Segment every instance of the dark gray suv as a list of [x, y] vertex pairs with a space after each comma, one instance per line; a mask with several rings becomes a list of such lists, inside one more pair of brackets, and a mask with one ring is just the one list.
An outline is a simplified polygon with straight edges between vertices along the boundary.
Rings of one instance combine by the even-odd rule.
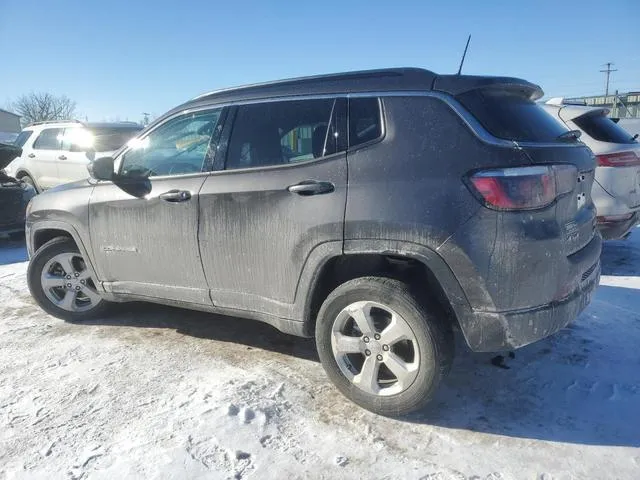
[[427, 402], [452, 363], [454, 331], [460, 330], [473, 351], [509, 351], [550, 335], [572, 321], [587, 304], [599, 281], [601, 238], [595, 228], [595, 211], [590, 194], [595, 164], [591, 151], [533, 102], [543, 94], [538, 86], [516, 78], [439, 75], [420, 69], [391, 69], [302, 78], [208, 93], [171, 110], [113, 156], [95, 160], [90, 166], [92, 178], [53, 189], [33, 199], [28, 212], [29, 286], [34, 299], [49, 313], [72, 322], [103, 314], [109, 302], [142, 300], [260, 320], [294, 336], [315, 336], [320, 359], [331, 379], [346, 397], [374, 412], [392, 416], [415, 410]]

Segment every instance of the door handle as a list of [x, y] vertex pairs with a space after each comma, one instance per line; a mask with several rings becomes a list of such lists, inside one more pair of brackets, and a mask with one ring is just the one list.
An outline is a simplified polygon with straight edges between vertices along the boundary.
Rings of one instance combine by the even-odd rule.
[[31, 153], [29, 155], [28, 153], [28, 158], [35, 158], [36, 156], [35, 154]]
[[159, 198], [165, 201], [173, 203], [185, 202], [191, 199], [191, 192], [183, 190], [170, 190], [159, 195]]
[[309, 196], [314, 195], [331, 193], [335, 190], [335, 186], [330, 182], [315, 181], [311, 180], [307, 180], [294, 185], [288, 186], [288, 191], [303, 196]]
[[68, 158], [64, 155], [60, 155], [59, 157], [58, 155], [58, 159], [62, 160], [66, 160]]

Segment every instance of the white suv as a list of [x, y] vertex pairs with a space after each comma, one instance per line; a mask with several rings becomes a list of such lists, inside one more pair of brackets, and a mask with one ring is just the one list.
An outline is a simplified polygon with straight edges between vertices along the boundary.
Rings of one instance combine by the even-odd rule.
[[87, 165], [98, 157], [110, 156], [143, 128], [141, 125], [131, 122], [107, 123], [84, 123], [77, 121], [66, 121], [64, 122], [40, 122], [32, 124], [22, 130], [15, 142], [23, 151], [22, 155], [11, 163], [5, 170], [7, 174], [32, 185], [39, 192], [57, 185], [83, 179], [88, 177]]
[[561, 98], [553, 98], [542, 106], [557, 119], [570, 128], [581, 132], [580, 138], [595, 154], [597, 162], [595, 178], [592, 189], [592, 197], [597, 209], [598, 226], [604, 239], [624, 238], [640, 221], [640, 143], [636, 142], [637, 135], [632, 135], [607, 117], [609, 110], [603, 107], [593, 107], [582, 104], [567, 103]]

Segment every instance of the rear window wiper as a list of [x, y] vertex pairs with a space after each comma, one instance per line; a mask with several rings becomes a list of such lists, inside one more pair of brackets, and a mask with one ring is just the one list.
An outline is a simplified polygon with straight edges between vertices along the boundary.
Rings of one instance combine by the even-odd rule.
[[565, 141], [578, 140], [580, 137], [582, 132], [579, 130], [571, 130], [566, 132], [565, 132], [560, 135], [556, 138], [556, 140], [561, 141]]

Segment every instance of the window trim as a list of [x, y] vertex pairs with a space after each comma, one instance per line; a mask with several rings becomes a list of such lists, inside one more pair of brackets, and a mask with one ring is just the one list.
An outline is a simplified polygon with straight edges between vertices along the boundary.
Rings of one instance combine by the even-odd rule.
[[[350, 97], [347, 106], [347, 137], [348, 135], [347, 144], [347, 153], [353, 153], [370, 147], [383, 141], [386, 137], [387, 130], [386, 125], [386, 118], [384, 106], [384, 103], [381, 96], [374, 95], [360, 96], [355, 95]], [[366, 142], [351, 146], [350, 141], [350, 128], [349, 128], [351, 116], [350, 98], [370, 98], [372, 97], [376, 98], [378, 102], [378, 111], [380, 120], [381, 132], [380, 136]]]
[[49, 128], [44, 128], [39, 132], [37, 136], [33, 141], [31, 148], [34, 150], [47, 151], [62, 151], [62, 140], [56, 138], [58, 141], [58, 148], [53, 149], [51, 148], [38, 148], [36, 145], [37, 142], [43, 134], [45, 132], [49, 130], [57, 130], [63, 134], [65, 127], [47, 127]]
[[[438, 91], [390, 90], [386, 91], [357, 92], [351, 93], [344, 91], [328, 94], [294, 95], [295, 94], [254, 99], [218, 101], [213, 100], [209, 103], [180, 110], [160, 118], [147, 130], [142, 131], [145, 136], [135, 138], [143, 138], [148, 134], [163, 124], [178, 116], [191, 113], [218, 108], [230, 108], [241, 105], [289, 100], [300, 100], [330, 98], [340, 98], [377, 97], [382, 104], [383, 120], [383, 128], [386, 136], [387, 131], [384, 101], [385, 97], [428, 97], [438, 99], [447, 105], [462, 121], [476, 137], [485, 144], [505, 148], [524, 147], [528, 146], [542, 148], [585, 148], [580, 142], [573, 143], [559, 142], [544, 143], [528, 142], [515, 142], [494, 137], [468, 112], [452, 96]], [[115, 162], [119, 172], [122, 156], [130, 149], [125, 144], [120, 151], [116, 153]], [[240, 172], [253, 171], [257, 169], [239, 169], [235, 170], [212, 170], [208, 172], [201, 172], [207, 174], [216, 174], [230, 172]], [[283, 168], [288, 168], [306, 164], [308, 162], [302, 162], [296, 164], [259, 167], [264, 169]], [[220, 142], [229, 141], [224, 132], [229, 123], [229, 115], [227, 115]], [[195, 175], [191, 174], [152, 177], [152, 179], [175, 178]], [[225, 144], [221, 143], [221, 148], [226, 148]], [[345, 153], [349, 153], [349, 147]], [[320, 159], [312, 159], [316, 161]]]
[[[196, 113], [217, 110], [222, 110], [217, 124], [223, 127], [216, 132], [215, 131], [210, 140], [207, 148], [210, 149], [215, 137], [221, 140], [227, 123], [229, 107], [222, 105], [208, 105], [203, 107], [195, 109], [188, 109], [178, 112], [163, 119], [148, 129], [141, 131], [142, 135], [132, 137], [131, 139], [144, 139], [159, 128], [165, 125], [174, 119]], [[200, 172], [191, 172], [172, 175], [160, 175], [149, 177], [150, 182], [155, 179], [177, 178], [188, 177], [210, 173], [212, 170], [206, 168], [204, 160]], [[118, 176], [121, 174], [124, 156], [133, 149], [126, 143], [115, 155], [114, 162], [115, 166], [114, 170]], [[221, 154], [218, 148], [211, 164], [211, 168], [215, 167], [217, 157]]]

